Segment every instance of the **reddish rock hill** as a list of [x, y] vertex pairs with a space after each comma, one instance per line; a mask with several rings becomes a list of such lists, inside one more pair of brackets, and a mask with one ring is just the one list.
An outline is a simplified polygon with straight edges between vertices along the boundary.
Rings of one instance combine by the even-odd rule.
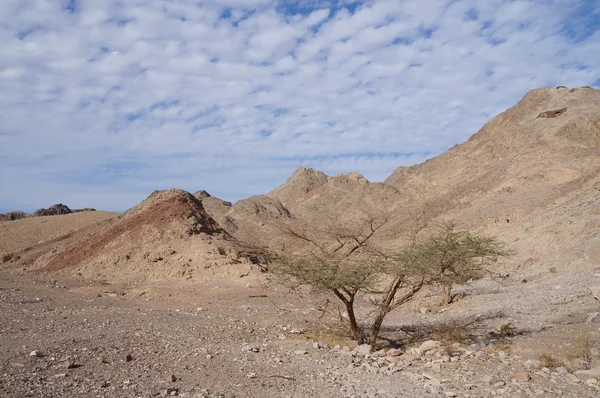
[[182, 278], [204, 277], [208, 274], [247, 274], [249, 264], [237, 258], [237, 254], [229, 241], [230, 237], [205, 210], [201, 201], [188, 192], [176, 189], [163, 191], [155, 191], [145, 200], [125, 213], [111, 225], [93, 234], [87, 238], [68, 246], [55, 255], [48, 254], [39, 258], [35, 264], [38, 269], [44, 272], [71, 270], [89, 278], [112, 280]]

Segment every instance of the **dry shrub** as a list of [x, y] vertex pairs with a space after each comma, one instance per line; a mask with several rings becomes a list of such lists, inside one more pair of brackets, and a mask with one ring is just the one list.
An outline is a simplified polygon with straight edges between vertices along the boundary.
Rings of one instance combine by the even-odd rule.
[[450, 345], [456, 343], [462, 343], [460, 344], [469, 343], [472, 341], [472, 335], [468, 331], [464, 325], [455, 320], [447, 322], [438, 325], [436, 329], [431, 336], [432, 339], [441, 341], [444, 345]]
[[313, 341], [325, 341], [331, 348], [338, 344], [342, 346], [346, 343], [347, 339], [347, 335], [344, 331], [337, 329], [331, 329], [327, 330], [310, 330], [303, 333], [304, 337], [308, 340]]
[[594, 348], [594, 344], [589, 335], [589, 330], [586, 330], [576, 337], [573, 345], [574, 347], [573, 357], [580, 359], [586, 369], [591, 369], [592, 365], [592, 349]]
[[547, 353], [543, 353], [538, 358], [542, 365], [542, 366], [550, 369], [553, 370], [559, 367], [564, 366], [563, 362], [557, 359], [551, 354]]

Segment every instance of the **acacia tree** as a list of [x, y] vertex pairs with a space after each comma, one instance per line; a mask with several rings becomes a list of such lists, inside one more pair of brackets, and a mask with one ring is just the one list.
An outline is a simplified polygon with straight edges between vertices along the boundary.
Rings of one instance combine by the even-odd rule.
[[[411, 265], [413, 255], [409, 251], [392, 256], [373, 245], [374, 237], [389, 221], [390, 217], [371, 217], [360, 220], [353, 220], [352, 225], [342, 226], [336, 225], [321, 229], [309, 228], [305, 226], [288, 226], [287, 233], [297, 241], [304, 243], [301, 249], [272, 253], [269, 266], [270, 271], [298, 285], [308, 285], [317, 290], [332, 292], [344, 304], [347, 314], [346, 324], [352, 337], [360, 344], [368, 343], [374, 347], [384, 319], [389, 312], [407, 302], [424, 286], [426, 279], [424, 274]], [[368, 294], [376, 308], [376, 314], [369, 326], [358, 321], [355, 308], [356, 298], [359, 293]]]
[[[408, 235], [408, 245], [396, 250], [384, 250], [374, 245], [376, 235], [390, 221], [390, 217], [369, 217], [344, 226], [334, 225], [321, 229], [311, 228], [306, 225], [287, 226], [287, 232], [296, 242], [285, 250], [269, 253], [269, 271], [296, 285], [308, 285], [317, 290], [330, 292], [342, 302], [346, 310], [347, 318], [339, 317], [347, 326], [351, 336], [360, 344], [367, 343], [374, 348], [384, 320], [389, 313], [409, 301], [426, 285], [435, 284], [444, 287], [444, 300], [449, 300], [453, 284], [482, 276], [487, 270], [485, 266], [508, 253], [496, 239], [472, 235], [464, 231], [456, 231], [454, 223], [445, 223], [426, 239], [420, 241], [417, 236], [426, 226], [426, 222], [418, 222]], [[356, 311], [356, 298], [362, 292], [375, 307], [375, 316], [369, 320], [358, 321]]]
[[468, 230], [459, 230], [454, 222], [447, 221], [438, 225], [433, 233], [426, 239], [416, 245], [413, 250], [413, 258], [420, 266], [429, 282], [440, 286], [442, 291], [442, 304], [446, 305], [452, 303], [452, 286], [457, 283], [464, 283], [471, 279], [477, 279], [487, 275], [499, 275], [500, 273], [491, 268], [499, 259], [512, 255], [511, 251], [506, 249], [505, 245], [496, 238], [471, 234]]

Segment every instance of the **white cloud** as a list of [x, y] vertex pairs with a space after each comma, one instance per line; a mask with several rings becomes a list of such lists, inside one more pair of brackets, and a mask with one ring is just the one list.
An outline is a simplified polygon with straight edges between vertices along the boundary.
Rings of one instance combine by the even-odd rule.
[[359, 171], [372, 180], [383, 180], [395, 167], [421, 161], [469, 137], [488, 119], [516, 102], [526, 91], [543, 85], [592, 85], [600, 78], [600, 33], [581, 12], [584, 1], [459, 0], [446, 3], [440, 0], [375, 0], [370, 2], [238, 0], [196, 2], [191, 0], [118, 2], [114, 0], [77, 1], [74, 14], [62, 8], [63, 2], [6, 0], [0, 10], [0, 155], [0, 185], [12, 187], [0, 193], [0, 209], [19, 207], [30, 210], [59, 200], [73, 206], [89, 206], [121, 210], [136, 203], [153, 189], [176, 186], [191, 190], [203, 189], [231, 200], [270, 190], [282, 181], [300, 164], [320, 168], [329, 173]]

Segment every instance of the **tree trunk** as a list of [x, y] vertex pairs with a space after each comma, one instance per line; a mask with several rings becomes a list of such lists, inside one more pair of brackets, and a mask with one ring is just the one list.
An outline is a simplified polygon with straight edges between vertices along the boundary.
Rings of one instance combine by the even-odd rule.
[[352, 292], [347, 292], [348, 296], [349, 297], [345, 297], [341, 291], [337, 289], [332, 289], [333, 293], [344, 303], [349, 319], [349, 326], [352, 337], [360, 344], [364, 344], [365, 340], [365, 337], [363, 332], [358, 325], [357, 322], [354, 310], [354, 299], [356, 293], [352, 294]]
[[382, 324], [387, 313], [383, 308], [381, 308], [371, 327], [369, 339], [369, 344], [372, 351], [374, 351], [377, 340]]
[[353, 337], [359, 344], [364, 344], [365, 340], [365, 336], [360, 328], [357, 323], [354, 311], [353, 302], [353, 297], [351, 300], [345, 303], [349, 318], [350, 330]]

